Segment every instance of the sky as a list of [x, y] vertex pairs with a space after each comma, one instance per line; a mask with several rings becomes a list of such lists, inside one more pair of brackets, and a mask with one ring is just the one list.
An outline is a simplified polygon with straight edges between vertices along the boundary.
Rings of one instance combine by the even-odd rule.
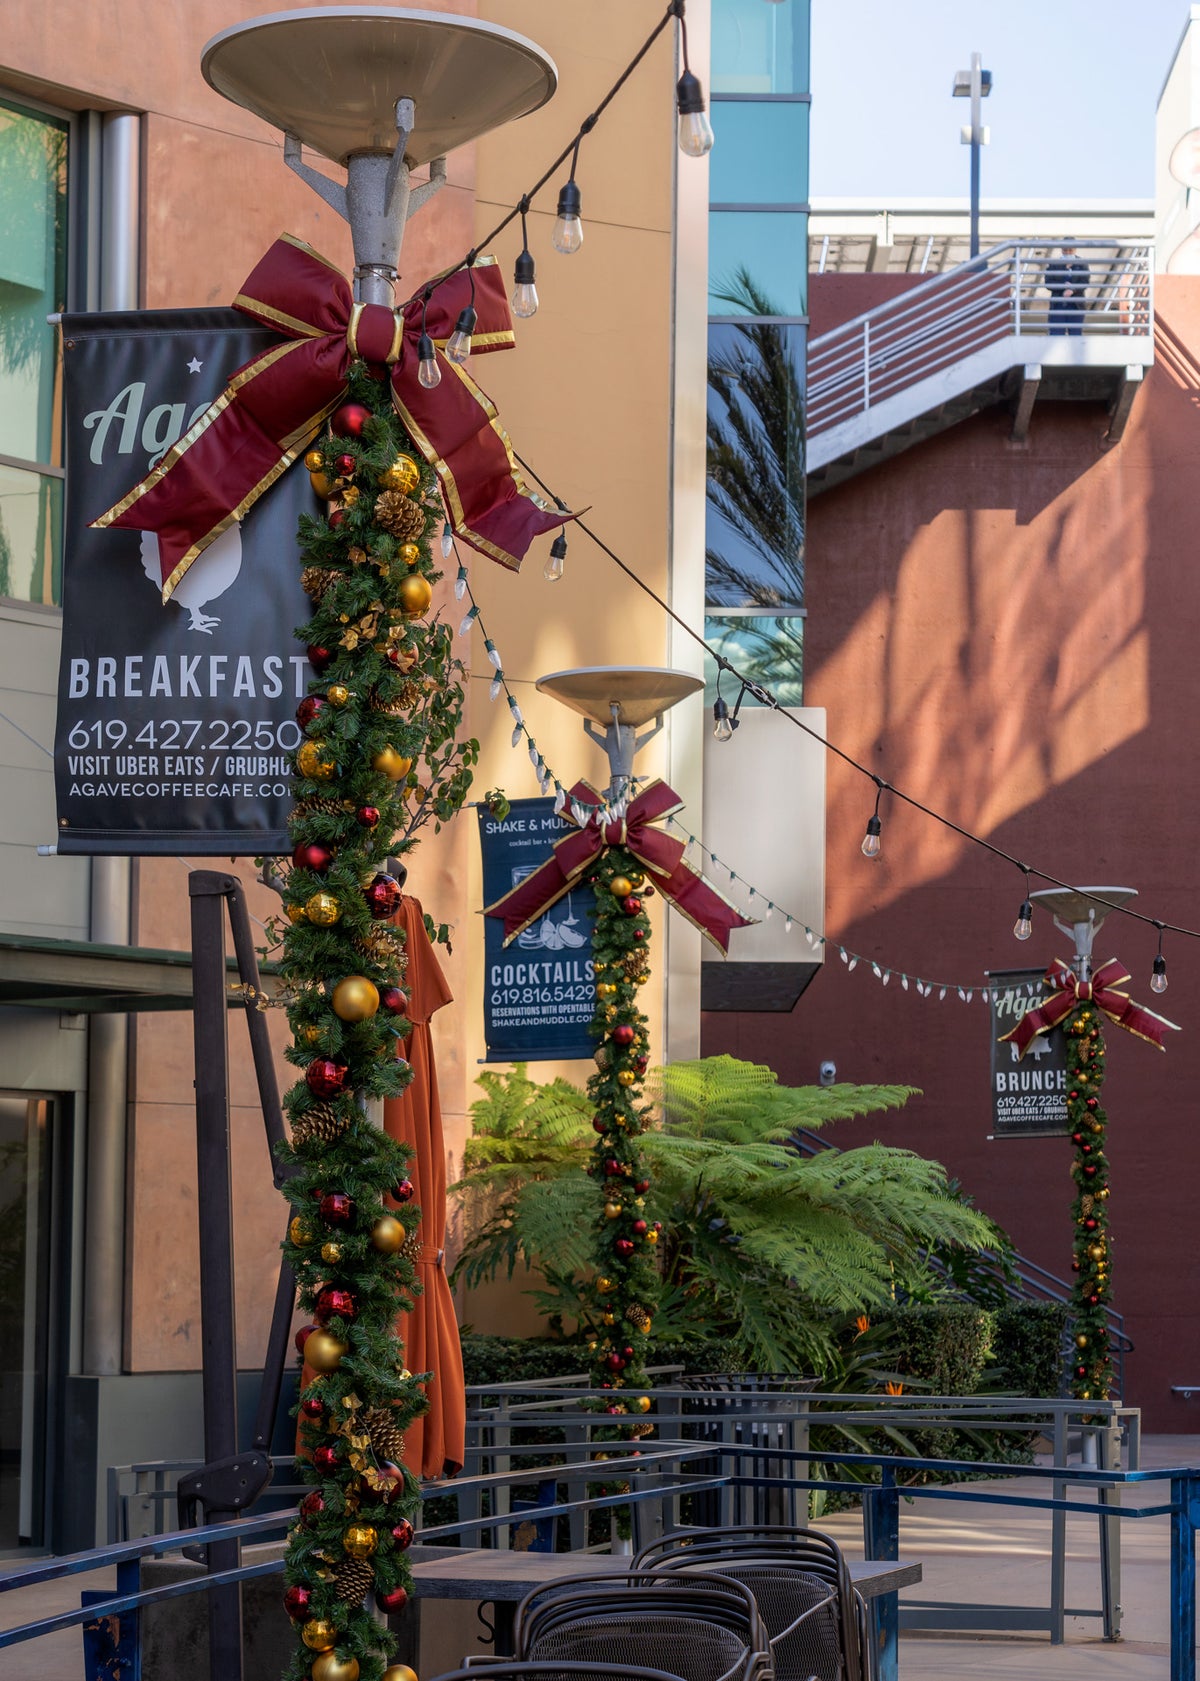
[[972, 51], [979, 51], [995, 82], [982, 111], [992, 139], [982, 154], [982, 198], [1153, 198], [1155, 106], [1189, 12], [1188, 0], [938, 0], [812, 0], [812, 143], [810, 193], [816, 199], [860, 197], [967, 196], [969, 151], [958, 139], [970, 102], [949, 96], [955, 71], [969, 68]]

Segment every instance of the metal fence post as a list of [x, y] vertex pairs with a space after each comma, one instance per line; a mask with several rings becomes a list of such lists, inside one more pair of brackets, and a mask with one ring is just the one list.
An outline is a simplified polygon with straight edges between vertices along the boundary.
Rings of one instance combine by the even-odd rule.
[[1171, 1479], [1171, 1574], [1169, 1610], [1170, 1624], [1170, 1681], [1195, 1681], [1196, 1607], [1195, 1546], [1195, 1505], [1198, 1481], [1190, 1475]]
[[[1051, 1513], [1051, 1592], [1050, 1601], [1051, 1623], [1051, 1644], [1063, 1644], [1065, 1620], [1065, 1571], [1066, 1511], [1056, 1507]], [[1061, 1405], [1056, 1408], [1054, 1419], [1053, 1459], [1056, 1468], [1066, 1467], [1068, 1410]], [[1063, 1481], [1055, 1480], [1052, 1485], [1053, 1498], [1060, 1501], [1066, 1497], [1067, 1485]]]
[[[1101, 1515], [1099, 1521], [1100, 1566], [1104, 1638], [1112, 1642], [1121, 1639], [1121, 1536], [1119, 1512], [1112, 1515]], [[1097, 1432], [1101, 1470], [1120, 1470], [1120, 1429], [1111, 1413], [1108, 1424]], [[1099, 1489], [1099, 1501], [1102, 1506], [1120, 1508], [1121, 1492], [1119, 1485]]]
[[[864, 1556], [870, 1560], [896, 1560], [899, 1555], [899, 1492], [896, 1486], [894, 1467], [882, 1465], [880, 1486], [863, 1490]], [[878, 1658], [876, 1670], [877, 1681], [897, 1681], [899, 1613], [897, 1591], [879, 1596], [871, 1601], [875, 1639]]]

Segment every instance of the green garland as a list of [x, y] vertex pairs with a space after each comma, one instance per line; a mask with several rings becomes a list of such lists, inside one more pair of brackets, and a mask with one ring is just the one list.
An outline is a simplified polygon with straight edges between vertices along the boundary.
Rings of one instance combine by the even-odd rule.
[[[621, 847], [607, 849], [591, 879], [597, 902], [593, 949], [597, 1002], [592, 1030], [601, 1041], [595, 1053], [598, 1070], [588, 1082], [597, 1136], [589, 1171], [604, 1191], [595, 1232], [596, 1271], [587, 1305], [595, 1385], [616, 1390], [645, 1387], [645, 1351], [660, 1288], [655, 1259], [659, 1228], [645, 1219], [644, 1204], [650, 1181], [639, 1139], [650, 1114], [640, 1095], [648, 1057], [647, 1019], [638, 1005], [639, 987], [648, 981], [650, 922], [641, 901], [652, 891], [636, 858]], [[614, 1399], [607, 1410], [614, 1413], [649, 1411], [649, 1398], [639, 1395]]]
[[1108, 1399], [1112, 1377], [1107, 1310], [1111, 1297], [1111, 1256], [1108, 1229], [1109, 1166], [1104, 1147], [1108, 1117], [1098, 1099], [1104, 1076], [1105, 1047], [1098, 1010], [1091, 1003], [1078, 1004], [1064, 1025], [1067, 1049], [1067, 1112], [1074, 1157], [1071, 1170], [1077, 1191], [1072, 1207], [1074, 1224], [1073, 1284], [1071, 1309], [1074, 1349], [1071, 1395], [1081, 1401]]
[[412, 1072], [396, 1051], [407, 1031], [403, 937], [390, 923], [400, 891], [386, 861], [409, 850], [423, 824], [447, 820], [465, 799], [479, 746], [457, 740], [463, 712], [462, 665], [451, 657], [451, 630], [438, 618], [426, 618], [435, 571], [426, 532], [437, 529], [436, 483], [395, 416], [387, 386], [358, 364], [332, 428], [304, 459], [328, 505], [326, 518], [305, 518], [299, 532], [313, 619], [298, 630], [316, 674], [297, 716], [305, 735], [295, 754], [292, 867], [283, 888], [282, 968], [293, 1040], [286, 1057], [305, 1072], [283, 1099], [291, 1127], [287, 1194], [294, 1212], [284, 1250], [297, 1275], [300, 1304], [316, 1321], [296, 1341], [319, 1374], [298, 1402], [304, 1447], [299, 1473], [311, 1486], [288, 1542], [285, 1602], [301, 1637], [287, 1676], [299, 1681], [378, 1681], [395, 1640], [372, 1612], [401, 1610], [413, 1583], [406, 1555], [420, 1501], [415, 1479], [400, 1463], [403, 1431], [427, 1406], [420, 1378], [406, 1371], [394, 1324], [419, 1290], [411, 1257], [420, 1216], [406, 1171], [411, 1153], [368, 1120], [366, 1105], [404, 1091]]

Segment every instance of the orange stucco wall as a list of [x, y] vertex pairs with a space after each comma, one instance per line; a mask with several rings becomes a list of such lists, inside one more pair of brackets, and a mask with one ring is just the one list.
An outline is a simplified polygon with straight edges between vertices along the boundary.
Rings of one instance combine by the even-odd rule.
[[[1200, 588], [1194, 561], [1195, 465], [1200, 446], [1200, 288], [1194, 280], [1159, 280], [1156, 358], [1120, 446], [1106, 449], [1100, 405], [1038, 405], [1027, 444], [1013, 445], [1006, 414], [993, 410], [811, 501], [809, 520], [806, 701], [828, 708], [829, 737], [880, 776], [1018, 857], [1069, 882], [1135, 886], [1149, 915], [1200, 927], [1189, 780], [1200, 678], [1194, 647]], [[704, 1047], [770, 1061], [786, 1081], [813, 1082], [822, 1059], [834, 1060], [841, 1080], [906, 1082], [923, 1090], [900, 1115], [836, 1128], [842, 1146], [878, 1138], [937, 1156], [1035, 1262], [1066, 1276], [1071, 1258], [1069, 1147], [1064, 1139], [990, 1142], [989, 1028], [983, 1003], [926, 1000], [831, 959], [785, 1023], [776, 1017], [707, 1018]], [[1115, 1301], [1138, 1348], [1128, 1361], [1126, 1394], [1154, 1429], [1189, 1430], [1193, 1421], [1169, 1388], [1200, 1373], [1200, 1312], [1194, 1303], [1193, 1094], [1200, 1071], [1200, 942], [1167, 938], [1170, 986], [1162, 1011], [1185, 1026], [1162, 1053], [1111, 1028], [1105, 1099], [1110, 1118]], [[1010, 934], [1025, 883], [1020, 873], [885, 795], [882, 859], [872, 865], [858, 851], [874, 788], [831, 756], [828, 783], [827, 934], [893, 970], [979, 987], [987, 970], [1044, 963], [1070, 946], [1042, 914], [1026, 946]], [[1120, 954], [1147, 1002], [1154, 931], [1113, 917], [1097, 939], [1097, 957]], [[849, 277], [837, 277], [838, 307], [845, 309]]]

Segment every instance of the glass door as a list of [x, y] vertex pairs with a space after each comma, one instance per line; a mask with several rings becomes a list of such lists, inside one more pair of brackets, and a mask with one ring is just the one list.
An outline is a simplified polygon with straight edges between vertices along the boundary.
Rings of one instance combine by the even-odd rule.
[[50, 1142], [56, 1101], [48, 1096], [0, 1091], [0, 1552], [43, 1543], [46, 1448], [46, 1412], [50, 1279]]

